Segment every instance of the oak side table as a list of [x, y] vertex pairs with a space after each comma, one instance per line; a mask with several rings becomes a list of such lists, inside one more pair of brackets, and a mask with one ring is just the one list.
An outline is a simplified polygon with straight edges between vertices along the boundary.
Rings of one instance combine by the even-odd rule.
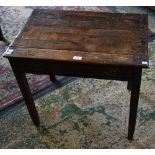
[[147, 36], [148, 32], [148, 19], [147, 15], [135, 14], [108, 13], [96, 12], [68, 11], [57, 10], [57, 11], [52, 10], [36, 9], [33, 12], [22, 31], [9, 47], [3, 55], [8, 58], [19, 86], [33, 122], [36, 126], [40, 126], [39, 118], [28, 84], [25, 73], [44, 74], [50, 75], [52, 79], [56, 75], [73, 76], [105, 79], [127, 81], [128, 83], [127, 88], [131, 90], [129, 121], [128, 132], [128, 139], [132, 141], [135, 128], [138, 103], [141, 79], [142, 68], [148, 68], [149, 64], [148, 55], [148, 40]]

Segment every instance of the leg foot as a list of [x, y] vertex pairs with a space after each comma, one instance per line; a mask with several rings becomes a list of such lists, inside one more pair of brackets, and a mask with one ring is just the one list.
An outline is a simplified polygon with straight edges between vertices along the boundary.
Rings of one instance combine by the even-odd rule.
[[49, 75], [50, 79], [55, 85], [58, 89], [59, 88], [62, 86], [60, 82], [56, 79], [55, 75]]

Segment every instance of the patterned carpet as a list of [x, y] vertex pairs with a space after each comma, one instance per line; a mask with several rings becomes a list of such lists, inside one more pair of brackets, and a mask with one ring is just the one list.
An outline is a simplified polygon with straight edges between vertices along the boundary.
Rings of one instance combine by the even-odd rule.
[[[6, 47], [4, 43], [0, 41], [0, 111], [1, 111], [15, 104], [22, 102], [22, 97], [13, 73], [10, 65], [7, 59], [3, 58], [3, 54]], [[34, 8], [22, 7], [0, 7], [0, 16], [1, 20], [0, 24], [4, 35], [6, 39], [10, 42], [12, 42], [16, 36], [22, 29], [27, 20], [31, 13]], [[53, 85], [49, 79], [49, 76], [45, 75], [35, 75], [27, 74], [28, 81], [31, 87], [31, 89], [32, 93], [36, 96], [40, 96], [40, 94], [44, 94], [44, 90], [45, 90], [52, 86], [53, 88]], [[57, 78], [60, 82], [64, 83], [67, 79], [67, 77], [65, 77], [57, 76]], [[68, 78], [69, 81], [71, 79], [69, 78]]]
[[[148, 13], [149, 17], [149, 45], [150, 67], [151, 68], [143, 70], [141, 90], [139, 103], [137, 123], [136, 129], [133, 142], [129, 142], [126, 137], [127, 137], [128, 116], [130, 93], [126, 90], [127, 83], [125, 82], [91, 79], [85, 79], [81, 78], [59, 89], [52, 91], [41, 97], [35, 100], [36, 105], [41, 119], [41, 127], [38, 129], [33, 125], [29, 115], [25, 106], [14, 108], [12, 112], [7, 113], [0, 118], [0, 148], [155, 148], [155, 41], [154, 37], [155, 29], [155, 13], [144, 7], [55, 7], [54, 9], [56, 9], [90, 10], [112, 12], [119, 12]], [[29, 11], [30, 13], [34, 7], [4, 7], [0, 9], [8, 10], [12, 9], [23, 10], [22, 12], [25, 12], [25, 15], [19, 15], [25, 18]], [[12, 31], [5, 35], [10, 40]]]

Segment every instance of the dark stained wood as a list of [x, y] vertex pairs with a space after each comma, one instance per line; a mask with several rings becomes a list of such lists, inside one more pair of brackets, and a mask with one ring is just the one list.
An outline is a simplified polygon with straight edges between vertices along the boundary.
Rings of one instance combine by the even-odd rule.
[[[131, 65], [146, 67], [149, 65], [141, 63], [144, 61], [148, 62], [147, 43], [147, 15], [131, 14], [119, 14], [95, 12], [68, 11], [40, 10], [38, 9], [33, 12], [25, 27], [21, 33], [11, 46], [11, 47], [20, 48], [18, 47], [26, 48], [26, 50], [17, 49], [15, 53], [10, 56], [14, 57], [18, 57], [18, 54], [20, 53], [20, 57], [26, 58], [26, 57], [30, 58], [29, 53], [38, 59], [42, 59], [42, 55], [46, 59], [54, 59], [60, 57], [64, 57], [64, 61], [71, 61], [72, 56], [77, 52], [85, 58], [81, 61], [85, 60], [90, 63], [101, 63], [106, 64], [113, 63], [113, 65]], [[51, 52], [56, 49], [58, 51]], [[39, 51], [36, 54], [36, 49]], [[43, 50], [46, 52], [43, 55]], [[97, 60], [100, 56], [100, 61]], [[18, 51], [21, 51], [17, 54]]]
[[133, 136], [135, 128], [137, 113], [138, 104], [139, 96], [141, 81], [141, 79], [142, 69], [133, 69], [132, 74], [132, 80], [133, 78], [131, 85], [131, 91], [130, 106], [129, 122], [128, 131], [128, 139], [131, 140], [133, 139]]
[[116, 80], [127, 81], [129, 80], [129, 72], [131, 72], [132, 68], [133, 67], [119, 67], [109, 66], [97, 65], [85, 64], [79, 63], [52, 61], [53, 62], [49, 61], [45, 60], [46, 61], [40, 60], [35, 60], [19, 59], [11, 58], [9, 59], [14, 68], [18, 68], [18, 71], [24, 73], [32, 73], [39, 74], [54, 75], [71, 76], [96, 78]]
[[[128, 89], [131, 89], [130, 110], [128, 133], [128, 139], [132, 141], [135, 128], [140, 86], [142, 68], [147, 68], [149, 65], [147, 46], [148, 20], [146, 15], [134, 14], [105, 13], [97, 12], [66, 11], [42, 10], [36, 9], [38, 10], [34, 10], [23, 30], [20, 34], [10, 46], [11, 53], [6, 52], [4, 56], [8, 58], [10, 62], [25, 100], [30, 114], [35, 125], [39, 125], [39, 120], [31, 94], [26, 80], [25, 73], [44, 74], [50, 75], [51, 81], [55, 82], [55, 75], [72, 76], [95, 78], [114, 80], [128, 81]], [[62, 85], [58, 83], [58, 87]]]
[[127, 88], [130, 92], [132, 85], [132, 81], [130, 79], [127, 84]]
[[130, 92], [131, 91], [132, 85], [132, 77], [133, 79], [132, 74], [132, 69], [129, 73], [129, 79], [127, 83], [127, 88]]
[[[17, 68], [12, 66], [13, 72], [14, 70], [14, 74], [18, 83], [20, 89], [22, 93], [25, 100], [25, 102], [27, 106], [28, 110], [33, 122], [36, 126], [39, 126], [40, 124], [38, 113], [35, 107], [35, 106], [32, 96], [27, 80], [25, 74], [23, 73], [18, 72]], [[10, 64], [12, 65], [12, 63]]]
[[[113, 64], [111, 65], [128, 66], [137, 66], [142, 67], [140, 66], [147, 67], [147, 65], [146, 64], [142, 64], [142, 62], [141, 58], [134, 57], [134, 55], [130, 54], [131, 55], [126, 54], [122, 55], [117, 55], [114, 50], [109, 53], [107, 48], [107, 53], [91, 52], [84, 52], [74, 51], [61, 50], [45, 49], [27, 48], [22, 47], [14, 49], [15, 52], [8, 56], [11, 58], [19, 58], [36, 60], [42, 60], [68, 62], [78, 63], [97, 64], [108, 65]], [[82, 58], [80, 61], [76, 60], [73, 59], [74, 56], [81, 56]], [[110, 46], [109, 49], [111, 49]], [[144, 55], [140, 56], [143, 57], [143, 56]]]

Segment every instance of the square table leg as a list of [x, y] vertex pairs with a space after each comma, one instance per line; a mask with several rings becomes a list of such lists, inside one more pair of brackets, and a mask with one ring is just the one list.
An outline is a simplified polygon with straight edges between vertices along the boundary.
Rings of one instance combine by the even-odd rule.
[[17, 71], [19, 70], [15, 70], [14, 68], [12, 68], [14, 72], [14, 74], [18, 83], [19, 87], [21, 91], [26, 104], [30, 115], [32, 120], [34, 124], [34, 125], [38, 126], [40, 125], [39, 116], [35, 106], [34, 101], [32, 97], [32, 95], [27, 81], [25, 73], [21, 73]]
[[140, 68], [138, 69], [133, 69], [132, 74], [131, 76], [132, 80], [130, 84], [131, 84], [131, 91], [130, 106], [129, 120], [128, 133], [128, 139], [131, 140], [133, 139], [133, 137], [135, 129], [136, 122], [137, 112], [138, 105], [139, 95], [140, 90], [141, 80], [142, 69]]

